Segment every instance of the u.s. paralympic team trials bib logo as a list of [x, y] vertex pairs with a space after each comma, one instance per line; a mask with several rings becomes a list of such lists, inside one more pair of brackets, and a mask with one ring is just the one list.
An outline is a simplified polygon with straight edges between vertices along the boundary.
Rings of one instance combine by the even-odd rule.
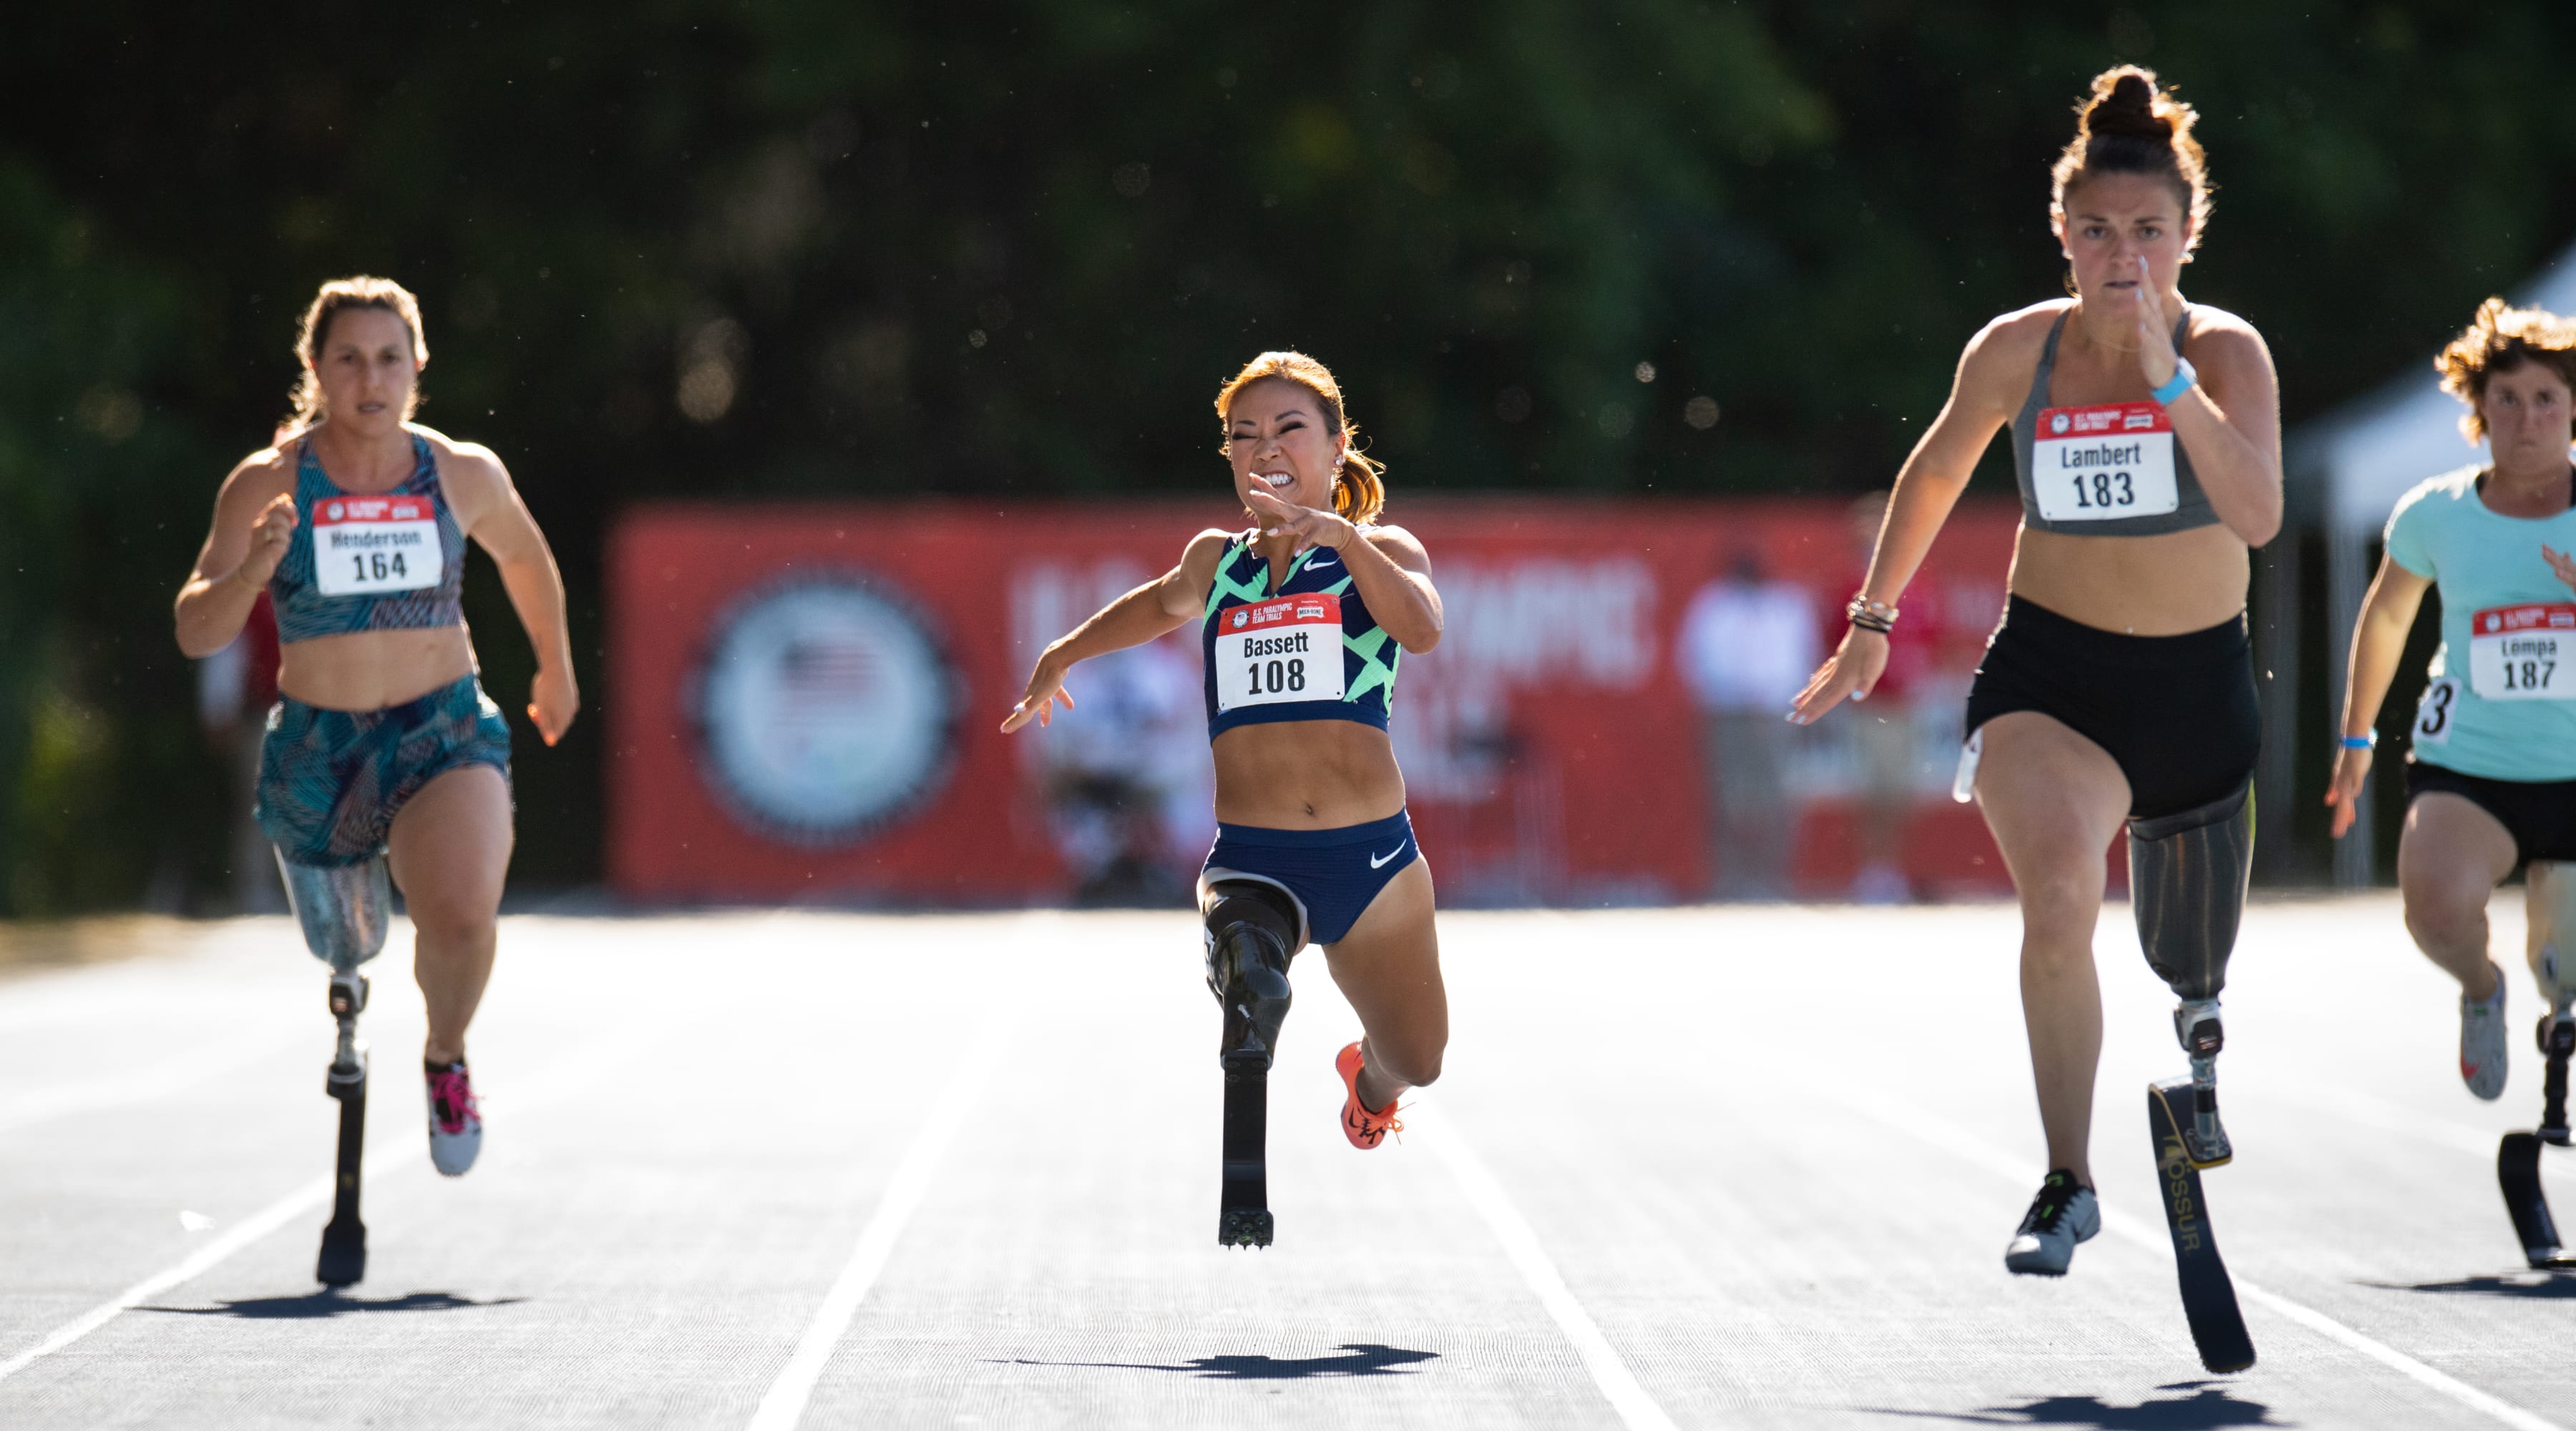
[[951, 723], [956, 710], [951, 673], [924, 623], [901, 603], [854, 574], [804, 579], [759, 590], [720, 619], [696, 694], [705, 773], [727, 805], [761, 831], [807, 847], [850, 843], [914, 807], [941, 781], [951, 761]]

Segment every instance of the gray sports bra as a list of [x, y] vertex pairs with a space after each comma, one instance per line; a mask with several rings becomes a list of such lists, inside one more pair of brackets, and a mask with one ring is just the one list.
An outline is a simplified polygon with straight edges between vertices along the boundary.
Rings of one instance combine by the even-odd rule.
[[[2085, 448], [2077, 447], [2058, 464], [2077, 468], [2068, 472], [2035, 473], [2034, 452], [2043, 413], [2056, 412], [2055, 425], [2064, 425], [2073, 409], [2051, 409], [2048, 401], [2055, 360], [2070, 308], [2057, 315], [2038, 360], [2029, 394], [2011, 425], [2011, 438], [2025, 526], [2042, 530], [2089, 536], [2146, 536], [2216, 525], [2219, 520], [2197, 480], [2181, 442], [2169, 436], [2176, 505], [2170, 510], [2141, 515], [2117, 515], [2120, 507], [2140, 500], [2137, 484], [2117, 464], [2125, 434], [2107, 429], [2093, 446], [2109, 460], [2079, 464], [2072, 459], [2086, 456]], [[2188, 304], [2174, 332], [2175, 348], [2180, 352], [2189, 322]], [[2082, 412], [2098, 413], [2107, 408], [2152, 409], [2149, 403], [2091, 405]], [[2051, 483], [2049, 508], [2059, 513], [2055, 518], [2043, 514], [2040, 481]], [[2062, 480], [2075, 484], [2069, 493], [2059, 493], [2053, 485]], [[2126, 426], [2144, 420], [2138, 413]]]

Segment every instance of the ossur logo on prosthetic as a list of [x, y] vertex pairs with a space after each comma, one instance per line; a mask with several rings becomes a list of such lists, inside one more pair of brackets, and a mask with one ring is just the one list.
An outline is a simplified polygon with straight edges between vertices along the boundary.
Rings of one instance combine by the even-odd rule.
[[1340, 597], [1329, 594], [1306, 594], [1282, 597], [1237, 607], [1222, 613], [1213, 648], [1219, 711], [1272, 703], [1342, 699], [1345, 691]]
[[336, 497], [315, 504], [313, 537], [317, 589], [326, 596], [369, 595], [433, 587], [441, 578], [444, 566], [443, 546], [431, 500], [425, 497]]
[[2470, 677], [2476, 694], [2488, 700], [2576, 700], [2576, 676], [2565, 682], [2557, 680], [2563, 650], [2576, 642], [2576, 603], [2534, 603], [2475, 611], [2471, 621]]
[[2043, 519], [2054, 522], [2095, 521], [2173, 513], [2180, 505], [2170, 421], [2164, 409], [2152, 401], [2042, 410], [2033, 442], [2032, 483]]

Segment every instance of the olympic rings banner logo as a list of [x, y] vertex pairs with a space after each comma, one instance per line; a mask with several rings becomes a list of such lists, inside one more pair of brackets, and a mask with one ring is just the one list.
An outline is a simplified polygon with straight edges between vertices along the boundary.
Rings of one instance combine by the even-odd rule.
[[[1058, 902], [1181, 903], [1215, 829], [1196, 627], [1073, 671], [1074, 710], [1009, 737], [997, 732], [1042, 645], [1173, 562], [1190, 533], [1237, 518], [1219, 502], [650, 505], [624, 514], [610, 536], [606, 866], [621, 893], [654, 901], [865, 901], [949, 907]], [[1967, 680], [2000, 611], [2016, 515], [2011, 505], [1962, 506], [1906, 598], [1896, 660], [1878, 696], [1803, 731], [1784, 724], [1787, 697], [1828, 647], [1864, 560], [1859, 526], [1844, 500], [1646, 502], [1404, 497], [1391, 513], [1429, 547], [1448, 622], [1438, 648], [1402, 658], [1392, 728], [1417, 828], [1447, 904], [1653, 903], [1726, 895], [1994, 894], [2010, 887], [1975, 812], [1947, 800]]]

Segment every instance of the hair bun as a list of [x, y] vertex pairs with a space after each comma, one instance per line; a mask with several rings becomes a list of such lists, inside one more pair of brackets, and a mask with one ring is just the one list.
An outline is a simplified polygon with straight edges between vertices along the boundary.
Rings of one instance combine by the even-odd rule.
[[2157, 94], [2153, 73], [2134, 66], [2121, 66], [2096, 78], [2092, 99], [2083, 111], [2082, 126], [2085, 138], [2127, 137], [2169, 144], [2177, 131], [2174, 118], [2158, 113]]

